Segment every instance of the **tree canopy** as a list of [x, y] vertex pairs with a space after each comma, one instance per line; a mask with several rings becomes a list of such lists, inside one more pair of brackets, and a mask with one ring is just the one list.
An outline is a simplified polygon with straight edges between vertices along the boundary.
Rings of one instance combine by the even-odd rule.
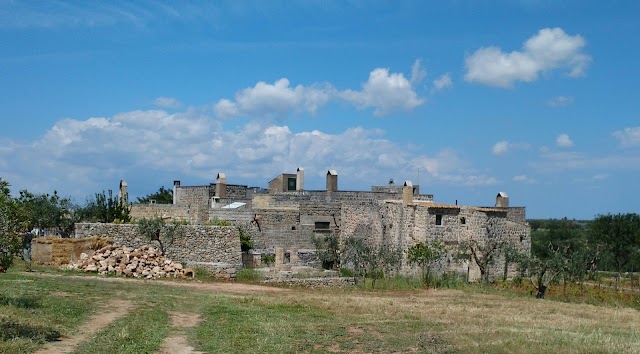
[[144, 197], [138, 197], [137, 202], [141, 204], [150, 204], [152, 199], [155, 203], [160, 204], [173, 204], [173, 192], [171, 189], [167, 189], [162, 185], [157, 192], [148, 195]]

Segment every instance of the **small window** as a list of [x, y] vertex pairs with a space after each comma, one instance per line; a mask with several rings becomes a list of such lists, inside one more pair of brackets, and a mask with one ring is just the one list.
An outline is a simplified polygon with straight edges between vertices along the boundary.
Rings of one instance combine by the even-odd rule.
[[315, 229], [318, 230], [329, 230], [330, 228], [330, 222], [315, 222]]
[[467, 224], [466, 223], [466, 219], [465, 217], [461, 217], [460, 219], [460, 223], [463, 225]]
[[296, 226], [292, 226], [291, 229], [292, 230], [296, 230]]
[[441, 224], [442, 226], [442, 214], [436, 214], [436, 225], [440, 226]]
[[287, 190], [290, 191], [295, 191], [296, 189], [296, 178], [288, 178], [287, 183]]

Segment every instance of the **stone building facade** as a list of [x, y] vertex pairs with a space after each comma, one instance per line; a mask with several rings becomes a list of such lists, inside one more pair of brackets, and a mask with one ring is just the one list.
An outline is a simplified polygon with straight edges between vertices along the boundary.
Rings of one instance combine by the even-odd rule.
[[[508, 197], [502, 191], [496, 198], [496, 205], [489, 207], [463, 206], [435, 203], [431, 194], [420, 194], [420, 188], [408, 181], [401, 185], [372, 186], [371, 191], [343, 191], [337, 189], [337, 172], [331, 169], [327, 173], [327, 190], [304, 190], [304, 175], [299, 168], [296, 174], [282, 174], [270, 181], [268, 190], [226, 184], [226, 176], [207, 186], [182, 186], [174, 184], [174, 205], [133, 205], [131, 215], [135, 218], [155, 216], [187, 221], [192, 224], [204, 224], [212, 219], [228, 220], [252, 236], [255, 252], [274, 254], [276, 248], [283, 248], [296, 259], [308, 265], [319, 265], [315, 252], [314, 237], [335, 236], [342, 242], [350, 237], [357, 237], [377, 245], [388, 245], [401, 249], [404, 255], [401, 268], [404, 273], [414, 273], [419, 271], [406, 262], [407, 250], [418, 242], [442, 241], [450, 252], [437, 267], [441, 272], [454, 272], [467, 275], [470, 280], [479, 279], [479, 270], [475, 262], [454, 257], [463, 242], [472, 240], [480, 244], [496, 238], [517, 248], [526, 253], [530, 252], [530, 228], [525, 219], [525, 207], [508, 207]], [[504, 267], [504, 257], [500, 253], [492, 264], [490, 273], [493, 277], [499, 275]], [[225, 192], [220, 192], [223, 182]]]

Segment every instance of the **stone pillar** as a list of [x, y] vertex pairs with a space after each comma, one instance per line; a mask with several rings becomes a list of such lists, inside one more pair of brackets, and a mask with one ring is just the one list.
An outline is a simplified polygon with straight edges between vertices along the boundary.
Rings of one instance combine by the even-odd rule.
[[329, 191], [337, 191], [338, 189], [338, 176], [336, 170], [330, 170], [327, 172], [326, 181], [326, 190]]
[[276, 270], [280, 270], [282, 268], [284, 260], [284, 249], [281, 247], [276, 247], [275, 250], [275, 268]]
[[120, 202], [125, 205], [128, 204], [128, 198], [127, 183], [125, 180], [121, 180], [120, 183], [119, 187], [119, 191], [120, 195], [119, 194]]
[[262, 263], [261, 258], [262, 260], [261, 254], [252, 254], [253, 260], [252, 262], [254, 267], [257, 268], [261, 267], [262, 265]]
[[226, 198], [226, 182], [227, 184], [226, 175], [223, 173], [218, 173], [216, 180], [216, 189], [215, 193], [218, 198], [222, 199]]
[[290, 264], [293, 265], [297, 265], [299, 261], [298, 253], [298, 249], [296, 248], [291, 248], [290, 253]]
[[405, 207], [409, 205], [413, 205], [413, 186], [411, 181], [408, 180], [404, 182], [402, 193], [403, 198], [402, 203], [403, 207]]
[[304, 170], [302, 167], [298, 167], [297, 169], [296, 184], [296, 191], [300, 191], [304, 190]]
[[180, 185], [180, 181], [178, 180], [174, 180], [173, 183], [173, 203], [174, 205], [177, 204], [177, 190]]

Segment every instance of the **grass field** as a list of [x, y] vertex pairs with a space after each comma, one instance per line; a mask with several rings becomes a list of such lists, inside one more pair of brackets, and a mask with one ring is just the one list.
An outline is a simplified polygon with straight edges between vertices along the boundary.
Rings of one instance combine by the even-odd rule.
[[[79, 339], [73, 349], [77, 353], [161, 353], [164, 339], [177, 334], [184, 337], [187, 345], [195, 351], [213, 353], [538, 353], [640, 353], [640, 311], [629, 307], [599, 306], [535, 299], [510, 292], [471, 286], [455, 290], [364, 291], [356, 289], [336, 289], [316, 290], [271, 288], [240, 284], [196, 282], [163, 282], [71, 275], [40, 267], [36, 273], [25, 273], [16, 268], [0, 276], [0, 353], [31, 353], [72, 338]], [[83, 337], [89, 323], [114, 310], [109, 305], [114, 299], [132, 304], [121, 316]], [[191, 326], [177, 327], [172, 318], [177, 313], [197, 319]]]

